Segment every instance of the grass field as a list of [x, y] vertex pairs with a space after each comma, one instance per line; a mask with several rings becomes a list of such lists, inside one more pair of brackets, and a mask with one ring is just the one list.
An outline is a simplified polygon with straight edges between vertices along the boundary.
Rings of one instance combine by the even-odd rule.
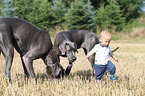
[[[0, 64], [1, 62], [0, 71], [0, 96], [145, 96], [145, 42], [143, 41], [125, 41], [119, 40], [117, 41], [111, 41], [111, 49], [113, 49], [119, 46], [121, 48], [116, 52], [114, 53], [119, 60], [119, 63], [115, 62], [112, 58], [111, 60], [116, 66], [117, 70], [116, 71], [116, 77], [118, 80], [117, 82], [113, 82], [109, 80], [109, 74], [107, 71], [99, 83], [95, 83], [95, 79], [92, 75], [92, 69], [90, 64], [88, 61], [84, 62], [82, 62], [82, 60], [85, 56], [82, 49], [79, 49], [79, 53], [77, 53], [77, 60], [74, 62], [71, 73], [70, 75], [64, 78], [59, 80], [55, 79], [51, 81], [47, 79], [47, 77], [45, 73], [45, 66], [42, 61], [43, 60], [37, 59], [39, 60], [34, 61], [34, 66], [36, 77], [35, 81], [34, 83], [30, 83], [26, 81], [25, 80], [22, 65], [19, 56], [19, 55], [16, 51], [15, 54], [12, 68], [11, 70], [12, 84], [7, 83], [7, 82], [3, 76], [4, 67], [6, 66], [4, 64], [5, 62], [2, 54], [0, 57]], [[69, 61], [66, 58], [61, 58], [61, 64], [62, 64], [65, 69]]]

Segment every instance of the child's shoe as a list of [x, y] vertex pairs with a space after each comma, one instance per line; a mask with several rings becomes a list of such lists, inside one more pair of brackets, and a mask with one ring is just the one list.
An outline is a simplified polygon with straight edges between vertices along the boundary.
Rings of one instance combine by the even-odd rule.
[[110, 75], [110, 80], [114, 81], [118, 81], [117, 80], [114, 76], [113, 74], [111, 77]]

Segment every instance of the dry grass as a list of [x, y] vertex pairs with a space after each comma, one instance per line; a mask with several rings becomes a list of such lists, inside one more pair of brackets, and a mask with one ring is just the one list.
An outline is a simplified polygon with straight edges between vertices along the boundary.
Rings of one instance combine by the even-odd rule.
[[136, 38], [137, 37], [142, 37], [143, 36], [144, 38], [145, 34], [145, 27], [140, 27], [142, 28], [133, 28], [131, 34], [131, 36]]
[[[145, 43], [140, 42], [136, 43], [135, 44], [132, 40], [131, 42], [133, 43], [126, 42], [122, 43], [122, 41], [113, 41], [112, 40], [111, 45], [112, 50], [118, 46], [121, 48], [114, 54], [120, 59], [119, 63], [117, 63], [113, 60], [111, 58], [111, 61], [115, 64], [117, 68], [116, 75], [118, 82], [113, 82], [109, 80], [109, 74], [107, 71], [103, 77], [101, 82], [97, 83], [95, 83], [95, 79], [92, 75], [92, 69], [89, 62], [88, 61], [84, 62], [81, 61], [84, 57], [85, 56], [82, 49], [80, 49], [78, 54], [77, 55], [77, 61], [75, 61], [70, 75], [69, 76], [59, 80], [55, 79], [51, 81], [47, 79], [45, 72], [45, 67], [43, 63], [40, 59], [35, 61], [34, 62], [34, 67], [36, 75], [36, 78], [34, 83], [30, 83], [26, 81], [25, 80], [23, 71], [21, 63], [19, 56], [17, 52], [15, 52], [15, 55], [13, 65], [11, 70], [12, 80], [13, 84], [8, 84], [7, 81], [3, 78], [4, 64], [4, 60], [3, 56], [0, 56], [0, 60], [1, 64], [0, 69], [0, 95], [3, 96], [145, 96], [145, 91], [144, 93], [145, 87], [145, 63], [144, 65], [145, 59], [144, 60], [145, 54]], [[66, 58], [61, 58], [61, 64], [62, 64], [65, 69], [68, 63], [68, 62]]]

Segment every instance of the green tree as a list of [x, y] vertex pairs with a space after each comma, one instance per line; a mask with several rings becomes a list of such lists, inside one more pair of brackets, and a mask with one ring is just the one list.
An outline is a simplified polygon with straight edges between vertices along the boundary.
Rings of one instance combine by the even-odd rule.
[[122, 9], [122, 14], [124, 18], [125, 16], [126, 23], [133, 20], [137, 18], [141, 15], [140, 9], [143, 5], [143, 1], [145, 1], [145, 0], [90, 0], [91, 4], [93, 5], [96, 10], [98, 10], [99, 9], [101, 4], [105, 4], [103, 5], [106, 6], [110, 3], [108, 2], [117, 2], [120, 6], [121, 11]]
[[69, 8], [68, 13], [66, 17], [66, 25], [68, 29], [83, 29], [92, 30], [92, 28], [95, 32], [95, 26], [96, 26], [94, 21], [94, 17], [95, 11], [94, 13], [93, 8], [90, 3], [87, 3], [87, 4], [82, 1], [84, 0], [76, 0], [76, 1], [72, 3], [70, 9]]
[[57, 24], [62, 24], [65, 20], [65, 15], [67, 11], [67, 8], [66, 10], [65, 5], [62, 1], [58, 0], [53, 0], [52, 4], [53, 4], [51, 8], [52, 8], [51, 14], [52, 13], [55, 19], [54, 23], [55, 22]]
[[109, 5], [105, 6], [104, 5], [103, 3], [100, 8], [97, 10], [96, 14], [96, 18], [95, 20], [96, 22], [102, 30], [106, 29], [106, 28], [108, 29], [112, 29], [112, 28], [114, 29], [115, 27], [115, 30], [121, 30], [123, 28], [124, 22], [125, 22], [123, 17], [122, 16], [121, 11], [119, 5], [115, 2], [110, 2]]
[[20, 18], [22, 18], [29, 21], [30, 22], [40, 28], [48, 31], [49, 29], [49, 27], [51, 27], [56, 24], [56, 19], [54, 15], [55, 14], [50, 13], [52, 12], [51, 3], [47, 1], [49, 0], [19, 0], [21, 1], [16, 1], [16, 5], [18, 8], [16, 11], [17, 16]]
[[120, 7], [122, 11], [123, 9], [123, 16], [126, 17], [126, 22], [127, 22], [140, 16], [140, 15], [139, 11], [142, 5], [143, 5], [143, 1], [145, 0], [116, 0], [119, 4], [121, 7]]
[[27, 21], [27, 15], [31, 13], [32, 12], [32, 8], [34, 5], [33, 4], [33, 0], [15, 0], [14, 2], [16, 6], [16, 8], [17, 8], [15, 12], [16, 16], [20, 17], [18, 18], [26, 19]]
[[13, 17], [14, 16], [14, 12], [16, 9], [17, 8], [13, 8], [13, 0], [4, 0], [3, 2], [5, 6], [3, 10], [4, 17]]
[[0, 18], [2, 15], [2, 9], [3, 7], [2, 0], [0, 2]]

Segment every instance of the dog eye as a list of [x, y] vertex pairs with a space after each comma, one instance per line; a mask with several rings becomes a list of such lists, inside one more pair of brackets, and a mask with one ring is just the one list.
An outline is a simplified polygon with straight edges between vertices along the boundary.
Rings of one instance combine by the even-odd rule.
[[67, 50], [69, 52], [72, 50]]

